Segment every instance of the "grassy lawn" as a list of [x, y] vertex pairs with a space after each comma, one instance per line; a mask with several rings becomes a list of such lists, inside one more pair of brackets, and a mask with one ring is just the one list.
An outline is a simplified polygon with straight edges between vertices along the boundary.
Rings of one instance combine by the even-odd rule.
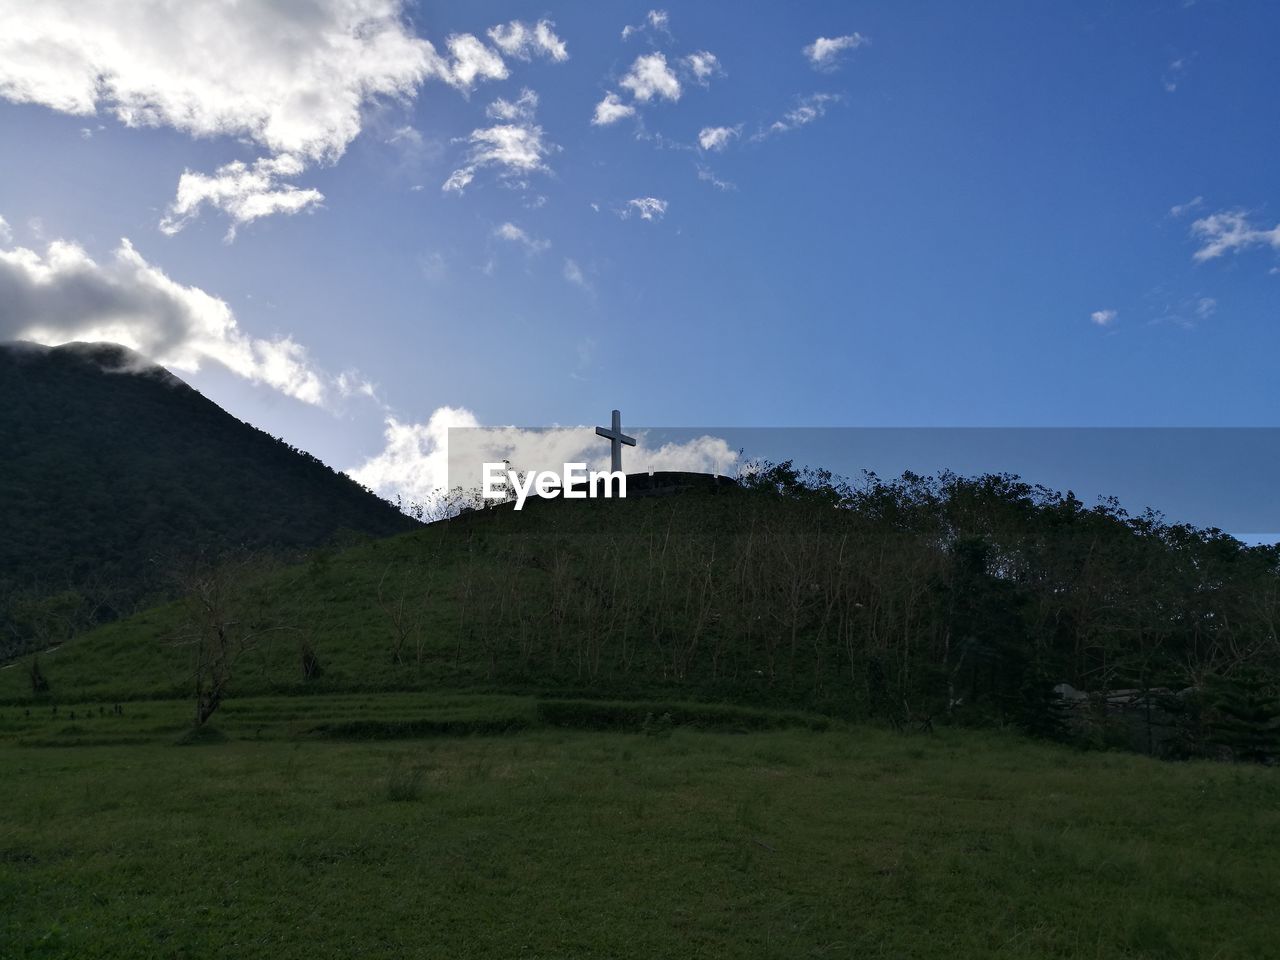
[[[217, 720], [225, 741], [191, 746], [173, 745], [190, 712], [186, 702], [129, 703], [122, 717], [93, 705], [0, 709], [0, 957], [779, 957], [1169, 957], [1262, 958], [1280, 956], [1273, 917], [1280, 886], [1280, 778], [1275, 770], [1204, 764], [1166, 764], [1131, 755], [1082, 753], [996, 734], [944, 730], [933, 736], [901, 736], [869, 728], [789, 729], [737, 734], [679, 727], [667, 735], [566, 730], [538, 725], [532, 699], [406, 695], [251, 699], [229, 703]], [[313, 733], [325, 721], [406, 718], [525, 718], [527, 728], [503, 735], [364, 741], [322, 739]]]

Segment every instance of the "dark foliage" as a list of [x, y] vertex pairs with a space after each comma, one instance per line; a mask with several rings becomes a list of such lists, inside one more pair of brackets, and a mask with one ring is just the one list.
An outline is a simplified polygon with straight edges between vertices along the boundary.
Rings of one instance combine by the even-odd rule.
[[[594, 501], [523, 515], [491, 510], [480, 520], [438, 531], [458, 577], [443, 614], [458, 630], [458, 646], [489, 679], [630, 688], [648, 681], [730, 700], [876, 717], [903, 731], [927, 731], [937, 722], [1014, 725], [1046, 738], [1078, 738], [1160, 754], [1209, 752], [1203, 689], [1211, 678], [1254, 668], [1273, 678], [1280, 675], [1280, 549], [1247, 546], [1220, 531], [1169, 523], [1154, 512], [1132, 515], [1110, 500], [1088, 508], [1077, 499], [1004, 475], [843, 479], [783, 463], [754, 472], [730, 495], [693, 492], [660, 500]], [[1053, 692], [1063, 682], [1089, 694], [1069, 708]], [[1262, 708], [1251, 701], [1235, 711], [1240, 724]], [[1266, 749], [1256, 742], [1239, 748], [1255, 758]], [[651, 706], [626, 722], [641, 725]]]
[[31, 661], [29, 672], [33, 696], [41, 696], [46, 694], [50, 691], [49, 683], [40, 666], [39, 657], [33, 657]]
[[118, 345], [77, 343], [53, 349], [24, 344], [0, 345], [0, 658], [61, 641], [86, 626], [114, 618], [171, 593], [170, 570], [194, 558], [213, 560], [232, 552], [295, 552], [331, 542], [344, 531], [384, 537], [416, 526], [392, 506], [313, 457], [233, 417], [175, 377]]
[[1277, 679], [1256, 668], [1244, 668], [1232, 676], [1214, 678], [1209, 687], [1212, 715], [1209, 733], [1214, 744], [1228, 749], [1236, 759], [1254, 762], [1268, 762], [1280, 758], [1280, 697], [1277, 693]]
[[675, 726], [690, 726], [709, 730], [738, 731], [802, 727], [814, 730], [826, 730], [830, 724], [825, 718], [787, 712], [765, 711], [730, 705], [706, 704], [572, 700], [541, 700], [537, 706], [538, 721], [550, 726], [598, 730], [622, 730], [656, 735]]
[[495, 718], [448, 719], [380, 720], [356, 720], [334, 721], [314, 725], [303, 731], [306, 735], [323, 739], [356, 740], [418, 739], [435, 736], [488, 736], [518, 732], [531, 726], [527, 718], [514, 716]]
[[301, 668], [304, 681], [309, 681], [320, 678], [324, 672], [314, 645], [308, 640], [304, 639], [301, 644], [300, 649]]

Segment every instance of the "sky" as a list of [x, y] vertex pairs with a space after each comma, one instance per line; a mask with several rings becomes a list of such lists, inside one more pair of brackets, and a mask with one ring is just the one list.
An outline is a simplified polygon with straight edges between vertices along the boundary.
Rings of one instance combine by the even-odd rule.
[[226, 409], [391, 495], [421, 498], [439, 481], [447, 426], [604, 424], [615, 407], [629, 424], [693, 427], [693, 445], [669, 450], [664, 465], [718, 464], [726, 448], [697, 442], [699, 427], [1266, 427], [1280, 420], [1274, 365], [1280, 343], [1280, 6], [1249, 0], [918, 3], [450, 4], [393, 0], [247, 0], [198, 4], [0, 0], [0, 340], [116, 340], [169, 367]]

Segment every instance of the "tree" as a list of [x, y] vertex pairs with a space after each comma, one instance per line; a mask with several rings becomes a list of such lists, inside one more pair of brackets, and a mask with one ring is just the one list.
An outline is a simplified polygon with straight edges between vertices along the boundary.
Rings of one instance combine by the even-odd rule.
[[256, 650], [262, 637], [282, 628], [264, 621], [258, 603], [252, 592], [253, 581], [260, 575], [259, 564], [252, 560], [241, 560], [213, 567], [189, 571], [182, 579], [185, 606], [187, 611], [187, 631], [174, 642], [191, 646], [193, 655], [192, 677], [196, 727], [203, 726], [227, 697], [238, 663], [248, 654]]
[[377, 602], [386, 619], [392, 634], [391, 659], [398, 665], [405, 664], [406, 649], [412, 648], [416, 665], [421, 668], [425, 650], [425, 623], [432, 594], [433, 581], [431, 567], [421, 568], [415, 563], [409, 563], [397, 570], [398, 576], [393, 578], [391, 564], [385, 569], [377, 589]]
[[1211, 685], [1212, 707], [1214, 715], [1211, 727], [1214, 742], [1229, 748], [1237, 759], [1255, 762], [1267, 762], [1280, 756], [1280, 699], [1277, 695], [1275, 679], [1257, 668], [1245, 668], [1230, 677], [1216, 678]]
[[29, 670], [29, 674], [33, 695], [40, 696], [49, 693], [49, 683], [40, 666], [38, 655], [32, 658]]

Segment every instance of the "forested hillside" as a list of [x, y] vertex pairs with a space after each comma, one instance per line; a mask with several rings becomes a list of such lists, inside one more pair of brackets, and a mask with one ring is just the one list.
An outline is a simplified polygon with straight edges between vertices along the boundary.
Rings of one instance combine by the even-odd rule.
[[57, 348], [11, 343], [0, 347], [0, 656], [63, 637], [76, 628], [126, 613], [142, 603], [172, 594], [174, 567], [194, 558], [210, 559], [240, 551], [285, 553], [324, 544], [344, 530], [380, 537], [414, 527], [398, 510], [310, 456], [235, 418], [169, 373], [115, 344], [72, 344]]
[[[208, 574], [188, 600], [80, 638], [40, 662], [55, 697], [180, 696], [191, 689], [193, 662], [220, 665], [205, 678], [222, 697], [258, 692], [480, 687], [642, 698], [723, 700], [895, 722], [1009, 723], [1052, 736], [1071, 733], [1051, 690], [1063, 681], [1090, 693], [1097, 736], [1108, 737], [1115, 690], [1162, 696], [1159, 742], [1135, 742], [1132, 729], [1114, 731], [1117, 743], [1163, 753], [1207, 751], [1236, 737], [1280, 737], [1274, 679], [1280, 674], [1280, 551], [1103, 504], [1091, 506], [1007, 476], [869, 479], [853, 487], [824, 474], [802, 474], [785, 464], [760, 471], [738, 485], [653, 499], [552, 501], [523, 510], [489, 509], [283, 569], [239, 566]], [[0, 677], [0, 698], [31, 696], [27, 672]], [[1266, 754], [1269, 740], [1247, 748]], [[1137, 718], [1151, 725], [1154, 708]]]

